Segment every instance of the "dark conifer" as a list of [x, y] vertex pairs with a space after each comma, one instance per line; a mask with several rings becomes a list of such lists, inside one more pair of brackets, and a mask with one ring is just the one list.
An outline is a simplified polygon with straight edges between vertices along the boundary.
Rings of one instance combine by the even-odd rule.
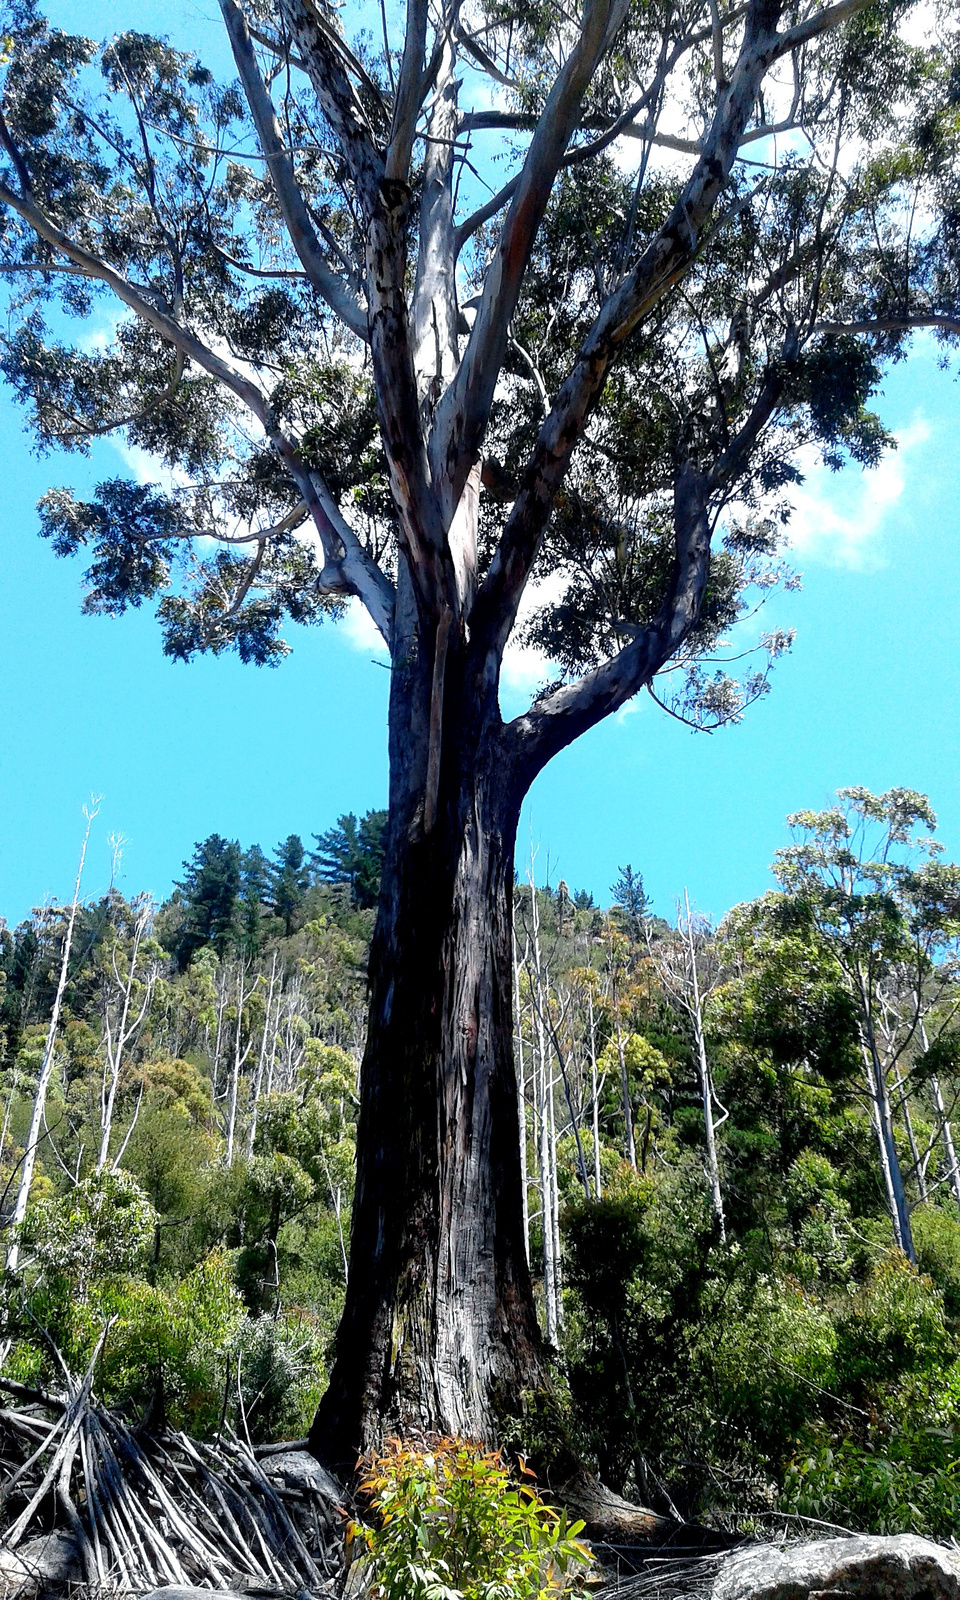
[[283, 922], [285, 935], [289, 937], [292, 933], [309, 884], [309, 872], [304, 845], [299, 835], [291, 834], [278, 845], [273, 863], [269, 866], [271, 902], [273, 913]]
[[214, 834], [196, 846], [192, 861], [184, 863], [185, 877], [178, 885], [186, 910], [184, 924], [176, 942], [175, 953], [180, 970], [184, 970], [197, 950], [209, 945], [213, 947], [221, 958], [237, 940], [239, 932], [239, 903], [242, 857], [239, 843]]
[[370, 810], [360, 820], [352, 813], [341, 815], [335, 827], [320, 835], [313, 835], [318, 847], [311, 857], [311, 863], [319, 880], [326, 883], [348, 886], [354, 904], [361, 909], [374, 907], [378, 898], [384, 854], [384, 834], [388, 812], [381, 810]]

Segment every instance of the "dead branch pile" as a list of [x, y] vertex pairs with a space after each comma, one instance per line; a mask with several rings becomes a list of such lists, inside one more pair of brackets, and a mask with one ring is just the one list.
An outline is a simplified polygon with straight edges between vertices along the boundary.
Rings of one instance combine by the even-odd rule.
[[0, 1543], [5, 1557], [23, 1547], [29, 1537], [58, 1526], [71, 1534], [85, 1583], [114, 1592], [139, 1592], [168, 1584], [318, 1595], [331, 1592], [331, 1581], [342, 1569], [344, 1517], [337, 1503], [337, 1487], [310, 1458], [287, 1446], [285, 1453], [255, 1450], [232, 1435], [203, 1443], [175, 1430], [148, 1436], [97, 1404], [91, 1387], [95, 1361], [81, 1381], [66, 1380], [63, 1394], [40, 1392], [0, 1378], [0, 1389], [18, 1402], [0, 1410]]

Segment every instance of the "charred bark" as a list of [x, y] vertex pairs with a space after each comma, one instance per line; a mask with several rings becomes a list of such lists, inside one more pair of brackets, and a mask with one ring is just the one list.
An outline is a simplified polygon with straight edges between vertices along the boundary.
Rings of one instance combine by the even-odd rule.
[[395, 668], [391, 707], [391, 813], [386, 864], [371, 958], [370, 1023], [362, 1073], [357, 1178], [346, 1305], [337, 1338], [335, 1367], [310, 1437], [311, 1449], [330, 1466], [347, 1472], [384, 1431], [457, 1433], [493, 1441], [524, 1393], [544, 1387], [545, 1364], [524, 1244], [518, 1101], [512, 1045], [512, 909], [515, 836], [522, 790], [513, 780], [498, 710], [464, 676], [461, 654], [452, 643], [447, 664], [440, 771], [435, 818], [424, 828], [425, 776], [430, 765], [432, 664], [421, 650]]

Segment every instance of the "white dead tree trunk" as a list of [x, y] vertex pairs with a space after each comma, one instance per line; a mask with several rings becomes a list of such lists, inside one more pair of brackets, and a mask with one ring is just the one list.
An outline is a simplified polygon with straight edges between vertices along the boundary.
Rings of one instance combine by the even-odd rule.
[[272, 1019], [275, 1039], [276, 1021], [273, 1017], [273, 1000], [276, 983], [277, 967], [277, 952], [273, 952], [261, 1042], [252, 1094], [252, 1100], [246, 1146], [246, 1154], [248, 1159], [252, 1158], [254, 1152], [259, 1106], [267, 1057], [267, 1049]]
[[116, 986], [115, 996], [119, 1006], [119, 1015], [113, 1015], [112, 996], [107, 996], [104, 1011], [104, 1067], [101, 1086], [101, 1139], [95, 1170], [100, 1173], [108, 1163], [116, 1100], [126, 1051], [139, 1032], [149, 1009], [158, 972], [156, 964], [147, 972], [137, 1013], [131, 1018], [131, 1007], [138, 974], [141, 946], [152, 915], [152, 904], [145, 898], [137, 908], [136, 919], [126, 976], [118, 968], [116, 942], [111, 953], [112, 976]]
[[591, 1071], [592, 1125], [594, 1164], [594, 1180], [595, 1198], [599, 1201], [602, 1197], [602, 1180], [600, 1158], [599, 1113], [599, 1099], [602, 1082], [598, 1077], [596, 1046], [595, 1018], [592, 992], [588, 991], [588, 1018]]
[[252, 1049], [252, 1040], [248, 1040], [246, 1048], [241, 1051], [241, 1046], [243, 1027], [243, 1009], [245, 1001], [250, 996], [245, 990], [245, 970], [242, 964], [238, 967], [237, 986], [237, 1005], [233, 1060], [230, 1083], [228, 1121], [225, 1154], [225, 1163], [228, 1167], [232, 1165], [234, 1157], [240, 1075], [243, 1066]]
[[514, 934], [513, 945], [514, 1005], [516, 1037], [516, 1060], [522, 1201], [523, 1221], [523, 1238], [526, 1259], [529, 1263], [529, 1209], [527, 1155], [527, 1128], [525, 1086], [525, 1065], [520, 980], [520, 963], [518, 958], [516, 939]]
[[7, 1270], [15, 1270], [19, 1259], [19, 1230], [24, 1222], [35, 1169], [37, 1150], [45, 1117], [46, 1099], [53, 1068], [55, 1048], [62, 1004], [67, 982], [74, 930], [79, 903], [81, 880], [92, 823], [99, 811], [99, 800], [84, 808], [86, 824], [64, 942], [57, 988], [47, 1034], [42, 1064], [35, 1091], [33, 1107], [22, 1164], [20, 1182], [11, 1223], [11, 1238], [6, 1257]]
[[539, 1106], [539, 1166], [544, 1275], [545, 1330], [548, 1343], [555, 1346], [561, 1321], [558, 1203], [556, 1168], [556, 1137], [553, 1106], [553, 1079], [548, 1065], [549, 1053], [544, 1022], [541, 951], [539, 937], [539, 910], [532, 868], [529, 879], [531, 907], [531, 934], [528, 947], [532, 964], [527, 966], [531, 984], [536, 1046], [536, 1066]]
[[[707, 943], [708, 924], [691, 913], [688, 892], [684, 889], [684, 912], [677, 905], [677, 942], [654, 941], [645, 926], [648, 953], [666, 994], [687, 1021], [690, 1031], [703, 1108], [705, 1141], [706, 1173], [712, 1208], [721, 1240], [726, 1241], [726, 1230], [716, 1133], [728, 1114], [717, 1100], [713, 1088], [707, 1052], [703, 1016], [703, 1002], [719, 980], [719, 966], [707, 974], [702, 969]], [[714, 1105], [722, 1112], [718, 1122], [714, 1117]]]

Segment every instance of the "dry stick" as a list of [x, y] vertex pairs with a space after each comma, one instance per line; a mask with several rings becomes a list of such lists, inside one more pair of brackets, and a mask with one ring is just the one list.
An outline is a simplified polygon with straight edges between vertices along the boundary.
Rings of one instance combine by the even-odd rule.
[[[63, 1459], [68, 1453], [72, 1438], [79, 1430], [80, 1423], [89, 1399], [95, 1368], [98, 1361], [108, 1332], [113, 1323], [112, 1317], [105, 1325], [99, 1337], [89, 1365], [79, 1388], [64, 1417], [62, 1424], [63, 1436], [56, 1449], [39, 1487], [24, 1510], [7, 1533], [5, 1543], [7, 1548], [14, 1549], [20, 1541], [34, 1513], [57, 1479]], [[46, 1445], [53, 1439], [52, 1429]]]
[[228, 1527], [232, 1534], [230, 1544], [241, 1563], [252, 1569], [260, 1576], [268, 1576], [262, 1565], [250, 1550], [244, 1534], [232, 1512], [216, 1475], [201, 1463], [200, 1471], [207, 1486], [219, 1505]]
[[[125, 1533], [112, 1505], [112, 1488], [101, 1461], [97, 1493], [97, 1509], [99, 1513], [101, 1530], [115, 1569], [123, 1583], [132, 1588], [134, 1575], [130, 1572], [126, 1557], [126, 1550], [129, 1543], [129, 1533]], [[91, 1448], [91, 1470], [96, 1478], [95, 1433], [88, 1425], [87, 1432]]]
[[87, 1585], [96, 1583], [96, 1570], [91, 1543], [81, 1520], [69, 1488], [71, 1475], [80, 1437], [80, 1429], [65, 1451], [57, 1483], [57, 1495], [79, 1550]]
[[70, 1401], [68, 1396], [55, 1395], [43, 1390], [23, 1384], [9, 1378], [0, 1378], [0, 1390], [11, 1393], [31, 1404], [38, 1404], [53, 1410], [64, 1412], [69, 1408]]
[[37, 1490], [25, 1509], [7, 1533], [5, 1541], [7, 1549], [16, 1549], [36, 1510], [53, 1486], [58, 1476], [61, 1464], [70, 1444], [70, 1434], [68, 1430], [58, 1446]]
[[148, 1504], [144, 1505], [139, 1497], [125, 1487], [124, 1493], [128, 1519], [134, 1524], [135, 1531], [139, 1529], [139, 1541], [143, 1550], [145, 1541], [152, 1551], [152, 1556], [144, 1549], [144, 1558], [159, 1577], [177, 1584], [189, 1583], [189, 1577], [176, 1553], [157, 1528]]
[[[254, 1575], [266, 1576], [261, 1566], [247, 1547], [246, 1541], [223, 1497], [220, 1483], [204, 1462], [193, 1442], [182, 1434], [177, 1436], [185, 1455], [193, 1459], [202, 1481], [208, 1485], [218, 1502], [236, 1539], [227, 1538], [227, 1543], [235, 1552], [241, 1562], [246, 1564], [248, 1571], [252, 1568]], [[175, 1463], [171, 1462], [171, 1466], [185, 1488], [191, 1493]], [[217, 1528], [222, 1539], [224, 1534], [222, 1528]], [[209, 1509], [204, 1507], [205, 1512], [209, 1516]]]
[[[234, 1491], [241, 1495], [245, 1507], [258, 1526], [265, 1525], [272, 1539], [276, 1540], [284, 1549], [291, 1544], [310, 1569], [312, 1564], [310, 1556], [275, 1489], [254, 1458], [239, 1442], [235, 1441], [226, 1446], [232, 1458], [223, 1465], [229, 1470], [232, 1483], [236, 1486], [238, 1477], [241, 1481]], [[310, 1576], [320, 1577], [314, 1568]]]
[[[221, 1586], [229, 1573], [219, 1550], [211, 1544], [199, 1526], [191, 1525], [158, 1475], [144, 1456], [140, 1464], [145, 1477], [152, 1488], [175, 1533], [195, 1556], [215, 1586]], [[167, 1454], [167, 1464], [179, 1482], [195, 1514], [200, 1514], [213, 1525], [217, 1537], [222, 1541], [222, 1530], [214, 1521], [209, 1509], [186, 1482], [175, 1461]]]
[[96, 1568], [98, 1581], [102, 1584], [106, 1581], [98, 1524], [102, 1517], [102, 1510], [97, 1486], [89, 1464], [86, 1430], [82, 1428], [80, 1438], [81, 1460]]
[[42, 1419], [28, 1416], [21, 1412], [0, 1408], [0, 1421], [15, 1431], [25, 1432], [34, 1437], [38, 1434], [48, 1443], [50, 1433], [60, 1426], [59, 1420], [52, 1424]]
[[318, 1581], [321, 1577], [296, 1525], [290, 1517], [274, 1486], [262, 1471], [252, 1454], [248, 1457], [238, 1451], [239, 1462], [246, 1474], [259, 1488], [264, 1499], [274, 1513], [286, 1540], [292, 1542], [304, 1565], [308, 1581]]
[[252, 1496], [244, 1495], [242, 1487], [238, 1490], [235, 1483], [236, 1471], [230, 1472], [231, 1464], [225, 1460], [223, 1474], [225, 1483], [233, 1492], [247, 1516], [271, 1574], [283, 1586], [294, 1574], [289, 1574], [278, 1567], [278, 1561], [265, 1538], [259, 1517], [256, 1514], [256, 1506]]
[[[166, 1515], [172, 1530], [198, 1561], [215, 1585], [222, 1585], [226, 1571], [221, 1562], [220, 1552], [211, 1546], [196, 1527], [191, 1526], [144, 1455], [137, 1448], [128, 1434], [118, 1440], [123, 1451], [140, 1471], [148, 1490], [153, 1492], [161, 1511]], [[188, 1485], [183, 1484], [193, 1508], [209, 1516], [207, 1508], [194, 1497]], [[182, 1565], [172, 1550], [167, 1546], [171, 1559], [183, 1570]]]
[[94, 1417], [91, 1432], [96, 1442], [101, 1463], [104, 1484], [109, 1493], [112, 1513], [119, 1532], [123, 1534], [125, 1527], [128, 1543], [131, 1537], [140, 1554], [141, 1576], [154, 1583], [158, 1575], [155, 1562], [149, 1557], [140, 1535], [138, 1522], [145, 1520], [136, 1499], [119, 1467], [107, 1436]]
[[63, 1428], [65, 1419], [61, 1418], [52, 1425], [47, 1435], [35, 1451], [11, 1476], [0, 1489], [0, 1509], [4, 1505], [17, 1484], [39, 1460], [46, 1452], [55, 1434]]

